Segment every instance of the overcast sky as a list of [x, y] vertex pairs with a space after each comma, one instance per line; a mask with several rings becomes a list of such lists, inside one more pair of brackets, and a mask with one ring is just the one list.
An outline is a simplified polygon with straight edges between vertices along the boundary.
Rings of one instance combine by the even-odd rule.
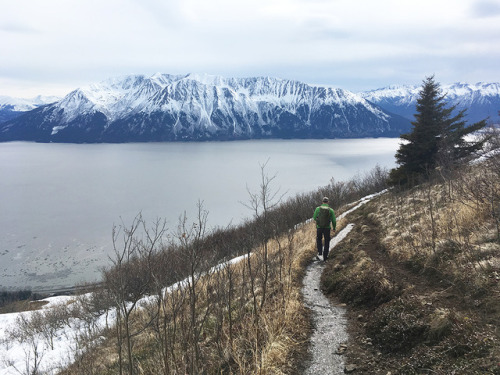
[[151, 75], [157, 72], [174, 74], [205, 73], [228, 77], [269, 76], [300, 80], [307, 83], [330, 85], [354, 91], [373, 89], [393, 84], [420, 84], [425, 77], [433, 74], [441, 84], [458, 82], [500, 82], [500, 0], [192, 0], [0, 0], [0, 96], [31, 97], [38, 94], [63, 96], [75, 88], [112, 77], [133, 74]]

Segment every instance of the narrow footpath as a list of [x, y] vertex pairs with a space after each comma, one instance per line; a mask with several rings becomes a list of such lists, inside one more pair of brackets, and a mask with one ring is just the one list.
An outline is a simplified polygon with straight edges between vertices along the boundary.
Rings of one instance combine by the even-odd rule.
[[[307, 268], [304, 279], [302, 291], [306, 305], [312, 311], [314, 330], [310, 342], [309, 350], [311, 360], [306, 366], [305, 375], [322, 374], [343, 374], [351, 371], [345, 366], [343, 353], [347, 347], [346, 345], [348, 340], [347, 327], [346, 311], [345, 307], [338, 305], [332, 305], [321, 290], [320, 281], [324, 266], [324, 262], [316, 260]], [[349, 224], [332, 238], [330, 245], [331, 252], [349, 233], [353, 228], [355, 224]], [[341, 220], [347, 215], [368, 202], [373, 198], [385, 192], [385, 191], [376, 194], [368, 196], [360, 200], [358, 204], [343, 214], [337, 217], [337, 220]]]
[[[346, 344], [348, 339], [345, 314], [345, 308], [341, 306], [333, 306], [320, 289], [320, 281], [324, 266], [324, 262], [315, 260], [307, 269], [302, 291], [307, 306], [312, 310], [313, 316], [313, 323], [315, 328], [311, 340], [310, 350], [311, 359], [304, 373], [305, 375], [322, 374], [343, 374], [345, 369], [342, 345]], [[353, 224], [349, 224], [332, 239], [330, 247], [331, 250], [351, 231], [354, 226]]]

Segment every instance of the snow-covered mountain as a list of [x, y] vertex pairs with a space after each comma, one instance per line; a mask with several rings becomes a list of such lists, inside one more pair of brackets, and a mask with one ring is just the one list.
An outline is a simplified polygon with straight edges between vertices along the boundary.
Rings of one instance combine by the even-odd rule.
[[[500, 117], [498, 113], [500, 110], [500, 83], [478, 83], [474, 84], [458, 83], [440, 86], [444, 95], [447, 106], [457, 106], [457, 110], [467, 109], [466, 119], [469, 124], [488, 118], [490, 123], [500, 123]], [[378, 105], [387, 111], [400, 115], [413, 121], [414, 118], [416, 102], [420, 92], [421, 86], [407, 86], [395, 85], [384, 88], [360, 93], [361, 96], [370, 102]]]
[[30, 111], [40, 106], [56, 102], [61, 99], [59, 97], [51, 96], [40, 96], [40, 95], [34, 98], [28, 99], [15, 98], [6, 96], [0, 96], [0, 123], [1, 123], [14, 118], [25, 112]]
[[265, 77], [243, 78], [225, 78], [217, 76], [189, 74], [180, 75], [156, 74], [150, 77], [139, 75], [116, 78], [75, 90], [58, 102], [32, 110], [12, 120], [0, 125], [0, 141], [25, 140], [48, 142], [121, 142], [191, 140], [220, 140], [262, 138], [326, 138], [396, 136], [410, 128], [409, 121], [397, 115], [390, 114], [358, 95], [345, 90], [308, 85], [297, 81]]

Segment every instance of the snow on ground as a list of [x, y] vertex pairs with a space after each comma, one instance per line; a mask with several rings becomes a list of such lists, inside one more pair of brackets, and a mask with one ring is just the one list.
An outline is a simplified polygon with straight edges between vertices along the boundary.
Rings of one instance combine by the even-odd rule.
[[[75, 346], [78, 333], [77, 328], [81, 328], [81, 322], [75, 320], [70, 323], [56, 330], [53, 335], [53, 347], [51, 348], [48, 337], [47, 339], [41, 334], [34, 335], [31, 339], [21, 340], [20, 334], [15, 334], [15, 339], [11, 338], [9, 333], [14, 331], [19, 320], [32, 318], [36, 312], [34, 311], [29, 311], [18, 313], [0, 314], [0, 375], [14, 375], [33, 373], [35, 368], [38, 368], [41, 373], [51, 374], [55, 374], [59, 368], [72, 362], [77, 348]], [[66, 305], [72, 298], [65, 296], [53, 297], [46, 299], [49, 303], [42, 308], [38, 313], [43, 313], [59, 306]]]
[[[32, 373], [36, 366], [41, 373], [49, 375], [55, 374], [62, 368], [72, 363], [75, 359], [75, 353], [80, 353], [84, 348], [79, 347], [79, 340], [82, 333], [92, 330], [94, 334], [105, 328], [107, 324], [113, 324], [115, 320], [115, 311], [109, 311], [97, 318], [91, 324], [81, 319], [70, 319], [68, 324], [62, 324], [53, 333], [53, 346], [50, 345], [50, 338], [42, 333], [34, 335], [32, 339], [21, 340], [20, 335], [14, 332], [20, 320], [30, 320], [37, 314], [43, 314], [59, 307], [79, 303], [74, 297], [64, 296], [46, 298], [42, 301], [49, 302], [39, 311], [30, 311], [18, 313], [0, 314], [0, 375], [16, 375]], [[225, 263], [220, 264], [212, 268], [209, 273], [222, 269], [226, 265], [237, 263], [247, 257], [243, 255], [232, 259]], [[167, 293], [186, 286], [187, 278], [172, 285], [165, 289]], [[156, 297], [148, 296], [138, 302], [139, 306], [146, 304]], [[91, 295], [83, 295], [84, 298]]]
[[363, 205], [367, 203], [374, 198], [388, 191], [386, 189], [382, 191], [381, 192], [369, 195], [362, 198], [358, 201], [359, 203], [355, 206], [350, 209], [337, 217], [337, 221], [338, 220], [342, 219], [352, 212], [356, 210]]

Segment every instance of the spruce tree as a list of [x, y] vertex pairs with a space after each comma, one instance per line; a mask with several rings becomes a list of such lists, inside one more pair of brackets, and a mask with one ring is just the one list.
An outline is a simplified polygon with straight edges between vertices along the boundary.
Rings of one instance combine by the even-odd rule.
[[445, 96], [441, 92], [439, 84], [434, 81], [434, 76], [425, 79], [417, 101], [415, 119], [412, 123], [413, 127], [412, 131], [399, 137], [403, 140], [396, 154], [396, 160], [399, 167], [391, 170], [390, 181], [393, 185], [402, 184], [416, 185], [419, 181], [427, 178], [438, 165], [444, 165], [449, 166], [481, 148], [484, 142], [466, 141], [465, 136], [486, 127], [486, 119], [467, 127], [464, 120], [466, 110], [461, 110], [457, 115], [451, 116], [457, 106], [446, 107], [444, 100]]

